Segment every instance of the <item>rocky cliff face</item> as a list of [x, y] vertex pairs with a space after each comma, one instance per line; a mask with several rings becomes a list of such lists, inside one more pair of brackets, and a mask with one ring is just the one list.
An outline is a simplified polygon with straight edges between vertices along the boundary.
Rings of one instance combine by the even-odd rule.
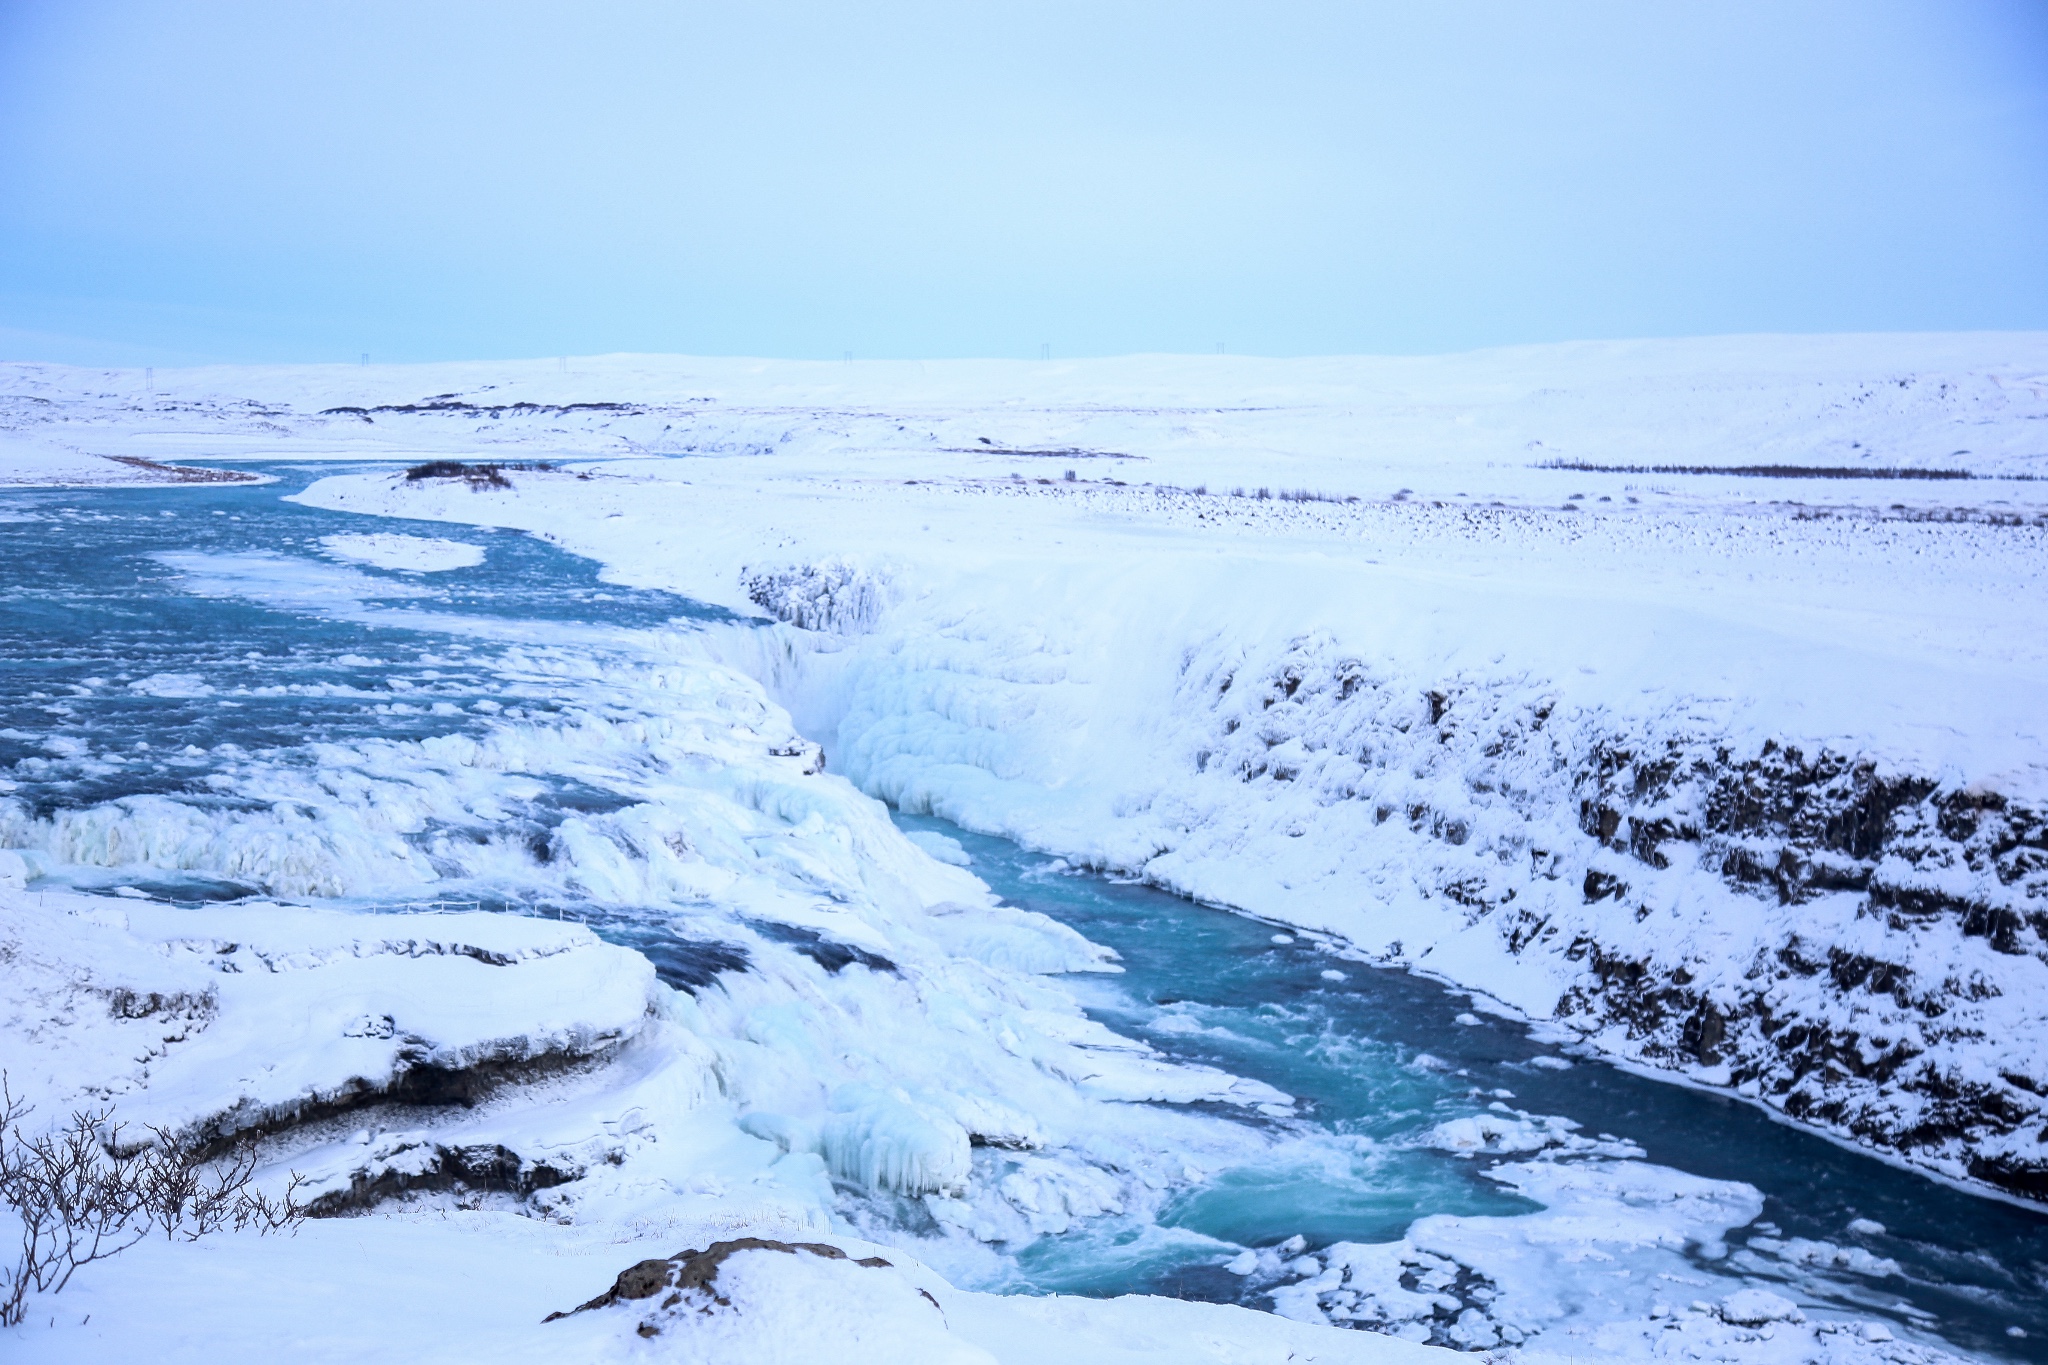
[[[1539, 680], [1463, 677], [1423, 686], [1308, 639], [1265, 668], [1190, 669], [1178, 703], [1198, 720], [1182, 781], [1153, 809], [1164, 817], [1152, 874], [1183, 889], [1211, 895], [1199, 865], [1228, 855], [1276, 858], [1299, 895], [1326, 902], [1354, 891], [1369, 898], [1362, 946], [1530, 1005], [1544, 992], [1439, 966], [1445, 940], [1491, 928], [1520, 971], [1556, 987], [1554, 1013], [1607, 1051], [1736, 1091], [1793, 1117], [1936, 1170], [2030, 1198], [2048, 1198], [2048, 810], [1992, 789], [1957, 787], [1865, 757], [1765, 740], [1740, 748], [1701, 710], [1627, 723], [1600, 709], [1562, 709]], [[1312, 849], [1340, 853], [1319, 867]]]
[[[2048, 1070], [2039, 1050], [2048, 959], [2048, 811], [1990, 790], [1949, 788], [1925, 776], [1886, 773], [1866, 759], [1769, 743], [1752, 756], [1671, 741], [1649, 752], [1599, 745], [1577, 775], [1580, 827], [1585, 837], [1647, 869], [1668, 868], [1677, 848], [1764, 907], [1777, 930], [1748, 963], [1732, 993], [1704, 988], [1687, 970], [1649, 955], [1605, 951], [1596, 931], [1573, 943], [1598, 984], [1573, 990], [1563, 1007], [1577, 1015], [1622, 1025], [1644, 1058], [1725, 1070], [1729, 1083], [1799, 1118], [2022, 1195], [2048, 1199], [2048, 1129], [2043, 1129]], [[1589, 871], [1584, 894], [1624, 914], [1635, 905], [1627, 882]]]

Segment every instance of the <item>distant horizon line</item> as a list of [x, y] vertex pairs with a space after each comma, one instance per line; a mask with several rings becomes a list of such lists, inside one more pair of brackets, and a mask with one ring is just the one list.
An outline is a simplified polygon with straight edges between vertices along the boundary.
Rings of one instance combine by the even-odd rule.
[[106, 363], [82, 363], [26, 357], [0, 357], [0, 367], [114, 372], [189, 371], [216, 369], [398, 369], [458, 365], [544, 365], [629, 360], [664, 360], [776, 365], [854, 366], [879, 365], [1054, 365], [1127, 360], [1229, 361], [1430, 360], [1502, 352], [1670, 343], [1765, 340], [1839, 340], [1897, 338], [2048, 338], [2048, 324], [2035, 328], [1899, 329], [1828, 331], [1753, 331], [1590, 337], [1531, 342], [1512, 342], [1428, 351], [1342, 351], [1279, 353], [1232, 350], [1225, 346], [1210, 350], [1137, 350], [1064, 355], [859, 355], [848, 351], [836, 356], [652, 350], [621, 350], [508, 356], [478, 355], [382, 361], [370, 352], [359, 352], [357, 359], [225, 360]]

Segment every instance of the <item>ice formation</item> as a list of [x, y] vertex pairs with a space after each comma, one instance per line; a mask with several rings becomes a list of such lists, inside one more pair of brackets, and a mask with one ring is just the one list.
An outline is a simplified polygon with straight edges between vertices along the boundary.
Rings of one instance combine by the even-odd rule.
[[482, 547], [458, 541], [383, 533], [369, 534], [343, 534], [324, 537], [321, 542], [328, 553], [334, 557], [392, 570], [419, 572], [438, 572], [477, 566], [485, 561]]

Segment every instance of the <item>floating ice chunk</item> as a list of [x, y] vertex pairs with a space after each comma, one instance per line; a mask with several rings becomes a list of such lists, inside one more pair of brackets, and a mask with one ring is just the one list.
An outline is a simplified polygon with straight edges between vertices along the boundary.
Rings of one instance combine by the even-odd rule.
[[477, 566], [485, 560], [483, 547], [445, 539], [418, 537], [392, 533], [332, 535], [322, 538], [321, 544], [330, 556], [387, 569], [417, 572], [436, 572]]
[[969, 867], [973, 861], [965, 849], [957, 840], [935, 831], [913, 830], [905, 832], [906, 838], [928, 855], [940, 862], [959, 867]]
[[1483, 1350], [1493, 1348], [1500, 1340], [1499, 1332], [1483, 1311], [1477, 1308], [1466, 1308], [1447, 1330], [1446, 1334], [1452, 1341], [1469, 1350]]
[[1479, 1026], [1483, 1021], [1470, 1012], [1462, 1012], [1456, 1016], [1455, 1022], [1464, 1026]]
[[1579, 1125], [1568, 1119], [1555, 1116], [1538, 1117], [1487, 1112], [1440, 1123], [1422, 1137], [1424, 1144], [1441, 1150], [1464, 1153], [1518, 1153], [1539, 1151], [1568, 1143]]
[[1794, 1302], [1770, 1291], [1753, 1287], [1737, 1291], [1722, 1298], [1716, 1311], [1723, 1321], [1736, 1325], [1754, 1327], [1777, 1321], [1804, 1322], [1804, 1315]]
[[1271, 936], [1270, 940], [1273, 944], [1280, 945], [1290, 945], [1295, 942], [1295, 938], [1291, 935], [1284, 933], [1276, 933]]
[[1853, 1235], [1874, 1237], [1884, 1235], [1886, 1231], [1885, 1225], [1875, 1220], [1860, 1217], [1850, 1221], [1847, 1225], [1847, 1231]]
[[1020, 1012], [1020, 1019], [1044, 1037], [1073, 1047], [1105, 1052], [1122, 1052], [1149, 1055], [1154, 1051], [1149, 1044], [1118, 1034], [1100, 1022], [1078, 1013], [1071, 1014], [1052, 1010], [1027, 1010]]
[[1764, 1236], [1750, 1238], [1749, 1249], [1764, 1252], [1790, 1263], [1840, 1269], [1872, 1277], [1882, 1277], [1900, 1273], [1899, 1264], [1891, 1258], [1878, 1256], [1860, 1247], [1845, 1247], [1826, 1241], [1798, 1238], [1781, 1239]]
[[195, 673], [160, 672], [130, 683], [130, 690], [142, 695], [166, 698], [199, 698], [213, 695], [215, 689], [206, 683], [202, 675]]
[[425, 596], [430, 590], [389, 579], [378, 579], [347, 568], [260, 551], [235, 554], [180, 552], [163, 552], [152, 557], [181, 574], [186, 589], [200, 596], [248, 599], [279, 608], [320, 612], [359, 609], [364, 601]]
[[1095, 1099], [1174, 1104], [1214, 1102], [1257, 1108], [1260, 1112], [1275, 1115], [1292, 1113], [1292, 1097], [1267, 1084], [1202, 1065], [1186, 1065], [1126, 1054], [1076, 1050], [1066, 1058], [1045, 1058], [1042, 1065], [1076, 1084], [1081, 1093]]
[[1561, 1057], [1546, 1055], [1539, 1055], [1529, 1059], [1529, 1065], [1541, 1069], [1562, 1071], [1572, 1067], [1573, 1063], [1567, 1059]]
[[[1041, 1235], [1058, 1235], [1070, 1230], [1077, 1220], [1125, 1211], [1117, 1179], [1098, 1168], [1028, 1156], [1019, 1160], [1017, 1169], [1004, 1176], [998, 1184], [999, 1192], [1026, 1220], [1033, 1231]], [[1256, 1267], [1256, 1253], [1246, 1252]]]
[[1313, 1324], [1325, 1324], [1330, 1320], [1318, 1303], [1316, 1293], [1305, 1284], [1283, 1286], [1270, 1292], [1275, 1314], [1291, 1320]]
[[1349, 979], [1348, 974], [1340, 970], [1334, 969], [1325, 969], [1320, 974], [1321, 979], [1333, 982], [1342, 982]]
[[1259, 1257], [1256, 1251], [1247, 1249], [1223, 1264], [1223, 1268], [1231, 1273], [1241, 1277], [1253, 1275], [1259, 1267]]

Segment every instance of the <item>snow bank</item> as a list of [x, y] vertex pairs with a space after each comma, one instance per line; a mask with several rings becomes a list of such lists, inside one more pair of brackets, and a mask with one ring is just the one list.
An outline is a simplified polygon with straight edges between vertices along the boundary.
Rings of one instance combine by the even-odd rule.
[[0, 434], [0, 487], [106, 487], [140, 485], [185, 484], [192, 485], [260, 481], [260, 476], [237, 472], [165, 464], [143, 456], [94, 454], [61, 444], [36, 442]]
[[201, 1145], [298, 1124], [384, 1099], [472, 1103], [500, 1081], [603, 1058], [640, 1033], [648, 1019], [655, 972], [641, 955], [602, 943], [583, 927], [487, 914], [374, 917], [261, 904], [193, 910], [88, 897], [0, 891], [0, 972], [11, 1085], [41, 1107], [111, 1103], [135, 1133], [149, 1126]]
[[[471, 1212], [428, 1216], [314, 1221], [289, 1240], [222, 1235], [189, 1245], [142, 1244], [117, 1262], [120, 1275], [82, 1276], [63, 1296], [55, 1323], [21, 1331], [9, 1342], [10, 1358], [31, 1365], [144, 1354], [167, 1365], [213, 1365], [227, 1359], [468, 1365], [473, 1362], [755, 1362], [760, 1365], [874, 1361], [895, 1365], [1040, 1365], [1051, 1360], [1086, 1365], [1265, 1365], [1309, 1359], [1340, 1365], [1426, 1365], [1456, 1357], [1389, 1338], [1302, 1325], [1243, 1308], [1160, 1299], [1018, 1299], [960, 1291], [901, 1251], [842, 1237], [828, 1238], [848, 1259], [761, 1250], [728, 1260], [714, 1287], [728, 1301], [705, 1312], [658, 1312], [659, 1298], [540, 1321], [603, 1289], [634, 1259], [669, 1255], [672, 1245], [629, 1244], [506, 1213]], [[660, 1334], [639, 1334], [654, 1307]], [[854, 1264], [874, 1256], [887, 1266]]]

